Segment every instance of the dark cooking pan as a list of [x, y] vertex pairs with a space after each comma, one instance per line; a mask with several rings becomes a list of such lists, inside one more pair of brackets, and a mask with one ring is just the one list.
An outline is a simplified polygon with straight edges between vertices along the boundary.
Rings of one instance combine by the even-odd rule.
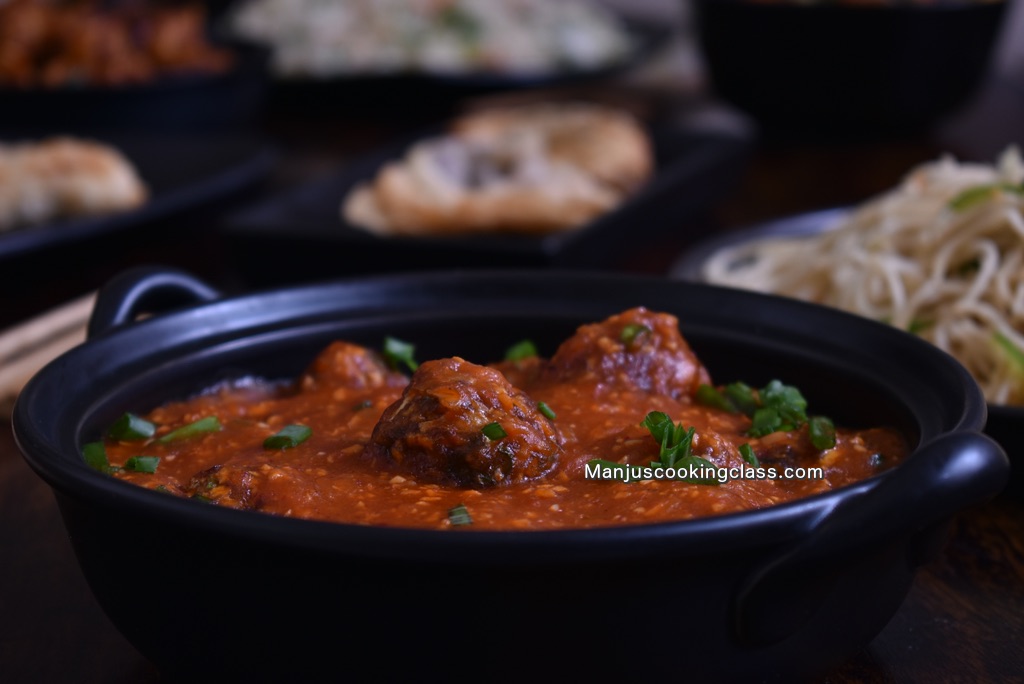
[[[113, 623], [171, 680], [542, 681], [572, 676], [596, 681], [793, 680], [817, 676], [852, 655], [881, 629], [901, 604], [917, 567], [936, 553], [951, 515], [1000, 491], [1009, 470], [1004, 452], [979, 431], [985, 422], [985, 403], [976, 385], [953, 359], [920, 340], [884, 325], [810, 304], [710, 286], [631, 276], [511, 272], [434, 273], [338, 282], [225, 299], [185, 273], [144, 269], [126, 273], [101, 291], [87, 342], [50, 364], [26, 386], [14, 411], [15, 437], [29, 464], [52, 486], [84, 574]], [[682, 522], [606, 529], [537, 532], [433, 531], [336, 525], [226, 509], [149, 491], [97, 473], [83, 464], [79, 451], [125, 410], [143, 411], [231, 376], [295, 377], [321, 348], [336, 337], [375, 346], [389, 333], [415, 342], [419, 359], [456, 354], [481, 362], [500, 358], [508, 343], [531, 337], [546, 356], [579, 325], [636, 305], [671, 312], [717, 382], [763, 383], [776, 376], [801, 387], [814, 405], [846, 425], [890, 424], [905, 433], [915, 452], [904, 464], [866, 482], [774, 508]], [[142, 312], [160, 314], [132, 322]]]

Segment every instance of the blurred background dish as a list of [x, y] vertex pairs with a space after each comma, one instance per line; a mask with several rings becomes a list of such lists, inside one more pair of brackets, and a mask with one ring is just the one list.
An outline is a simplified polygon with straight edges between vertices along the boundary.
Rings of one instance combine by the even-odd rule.
[[5, 104], [0, 124], [6, 129], [21, 127], [43, 130], [59, 125], [64, 131], [106, 127], [178, 130], [234, 125], [255, 119], [265, 94], [267, 50], [241, 41], [223, 42], [210, 35], [205, 7], [195, 2], [169, 3], [155, 0], [110, 2], [79, 0], [52, 3], [45, 0], [9, 0], [0, 6], [0, 98]]
[[341, 214], [340, 205], [353, 189], [375, 176], [385, 164], [401, 159], [413, 145], [442, 132], [438, 127], [422, 131], [405, 140], [382, 147], [319, 178], [242, 208], [225, 219], [223, 230], [230, 244], [231, 257], [250, 283], [275, 284], [329, 277], [338, 273], [394, 272], [405, 269], [490, 268], [515, 266], [602, 267], [615, 258], [675, 232], [684, 221], [700, 214], [738, 181], [752, 142], [747, 132], [702, 129], [686, 118], [666, 117], [643, 122], [653, 154], [654, 174], [615, 208], [575, 228], [546, 234], [479, 233], [431, 236], [378, 235], [349, 223]]
[[[737, 286], [721, 280], [713, 274], [719, 269], [708, 269], [712, 260], [721, 263], [725, 255], [734, 256], [738, 267], [743, 268], [752, 259], [756, 259], [757, 245], [776, 239], [814, 239], [830, 231], [843, 229], [855, 212], [855, 207], [840, 207], [799, 214], [736, 230], [700, 241], [681, 255], [671, 269], [671, 276], [684, 280]], [[1011, 478], [1009, 488], [1018, 495], [1024, 494], [1024, 435], [1019, 428], [1024, 422], [1024, 406], [990, 402], [985, 432], [1001, 443], [1011, 460]], [[794, 264], [793, 268], [798, 272], [799, 266]], [[770, 292], [770, 288], [761, 290]]]
[[27, 228], [54, 220], [110, 215], [134, 209], [145, 202], [149, 193], [147, 186], [139, 177], [132, 163], [116, 148], [96, 141], [64, 136], [52, 136], [45, 139], [0, 146], [0, 231]]
[[[456, 68], [421, 68], [411, 64], [386, 66], [367, 64], [328, 65], [315, 70], [282, 72], [271, 67], [270, 102], [272, 109], [289, 111], [330, 110], [383, 113], [393, 117], [400, 114], [395, 108], [414, 107], [425, 116], [436, 116], [451, 109], [452, 104], [465, 98], [504, 91], [524, 91], [569, 87], [597, 83], [626, 73], [646, 63], [670, 42], [673, 35], [673, 26], [638, 18], [614, 15], [621, 46], [603, 59], [569, 60], [528, 63], [517, 69], [511, 60], [502, 68], [486, 68], [483, 62], [467, 62]], [[248, 41], [256, 40], [247, 34], [228, 28], [225, 32]], [[274, 54], [278, 51], [272, 42], [258, 42]], [[322, 6], [322, 0], [300, 0], [304, 2], [319, 2]]]
[[639, 121], [622, 109], [590, 102], [566, 101], [486, 108], [459, 116], [442, 133], [414, 143], [403, 157], [386, 163], [375, 176], [356, 186], [342, 200], [341, 213], [349, 224], [382, 236], [436, 237], [445, 235], [546, 234], [574, 230], [617, 207], [647, 183], [655, 167], [649, 136]]
[[985, 75], [1000, 30], [1007, 3], [1002, 0], [961, 0], [905, 2], [894, 0], [810, 0], [692, 0], [696, 30], [712, 91], [752, 116], [771, 133], [851, 137], [906, 132], [928, 126], [964, 105], [976, 91]]
[[454, 0], [436, 3], [416, 3], [403, 0], [243, 0], [232, 9], [227, 20], [228, 32], [241, 38], [266, 44], [273, 49], [272, 71], [282, 79], [327, 78], [381, 74], [430, 74], [446, 77], [469, 75], [548, 76], [562, 73], [593, 72], [626, 62], [640, 47], [625, 21], [602, 6], [587, 0], [564, 0], [554, 3], [543, 0]]
[[206, 10], [201, 4], [101, 3], [91, 0], [69, 0], [65, 2], [47, 2], [43, 0], [7, 0], [0, 8], [0, 83], [8, 87], [23, 88], [114, 87], [151, 82], [174, 75], [223, 73], [231, 68], [234, 58], [230, 51], [211, 43], [206, 36]]
[[136, 228], [236, 192], [256, 182], [269, 172], [275, 157], [274, 151], [262, 140], [243, 135], [209, 137], [205, 136], [178, 136], [156, 137], [121, 133], [104, 135], [96, 140], [118, 151], [134, 168], [148, 190], [148, 197], [136, 207], [104, 215], [54, 218], [37, 224], [20, 226], [0, 233], [0, 261], [11, 266], [16, 258], [131, 228]]

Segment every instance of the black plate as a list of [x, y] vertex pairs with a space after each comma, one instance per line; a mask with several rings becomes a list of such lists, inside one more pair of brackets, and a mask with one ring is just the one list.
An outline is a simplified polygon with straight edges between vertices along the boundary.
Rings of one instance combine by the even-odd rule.
[[[658, 167], [655, 175], [640, 192], [619, 207], [575, 231], [540, 236], [518, 235], [453, 236], [428, 238], [408, 237], [380, 237], [344, 222], [340, 214], [341, 201], [355, 184], [373, 176], [384, 163], [400, 157], [420, 136], [387, 147], [324, 178], [286, 192], [228, 217], [224, 227], [240, 266], [255, 283], [279, 284], [297, 276], [304, 280], [351, 274], [409, 269], [517, 266], [589, 267], [603, 265], [625, 245], [681, 226], [684, 221], [716, 201], [738, 178], [750, 147], [750, 139], [741, 136], [693, 131], [680, 124], [667, 123], [650, 128]], [[265, 269], [266, 263], [275, 263], [275, 269]]]
[[165, 136], [123, 136], [94, 136], [98, 140], [111, 144], [121, 150], [135, 166], [150, 192], [149, 200], [137, 209], [126, 212], [94, 217], [62, 220], [0, 232], [0, 260], [59, 245], [64, 245], [108, 233], [141, 225], [177, 212], [192, 208], [240, 189], [257, 180], [270, 170], [275, 153], [262, 141], [246, 136], [227, 137]]
[[[710, 238], [695, 245], [680, 256], [671, 269], [672, 277], [695, 282], [704, 282], [703, 264], [719, 250], [770, 237], [794, 237], [814, 235], [835, 226], [852, 209], [840, 207], [827, 209], [784, 218]], [[998, 441], [1010, 456], [1012, 465], [1010, 482], [1006, 490], [1020, 496], [1024, 496], [1024, 407], [989, 404], [985, 432]]]
[[350, 109], [383, 111], [402, 104], [414, 104], [419, 109], [426, 107], [434, 109], [449, 105], [461, 98], [492, 92], [573, 86], [611, 77], [625, 72], [642, 64], [667, 44], [672, 34], [672, 25], [656, 24], [627, 17], [621, 18], [633, 42], [633, 49], [620, 60], [594, 68], [522, 73], [475, 72], [457, 73], [411, 72], [348, 74], [329, 77], [294, 77], [280, 76], [272, 79], [271, 102], [274, 106], [287, 109], [313, 107], [318, 109], [341, 106]]

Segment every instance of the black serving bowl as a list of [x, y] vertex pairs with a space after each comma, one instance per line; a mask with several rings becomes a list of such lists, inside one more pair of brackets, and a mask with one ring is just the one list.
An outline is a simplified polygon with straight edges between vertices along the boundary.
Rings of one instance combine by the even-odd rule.
[[762, 123], [768, 133], [857, 136], [906, 132], [930, 125], [965, 104], [983, 80], [1008, 1], [978, 2], [967, 0], [931, 3], [913, 3], [797, 2], [793, 0], [693, 0], [696, 31], [713, 91]]
[[[939, 350], [895, 329], [814, 305], [740, 291], [638, 276], [548, 272], [442, 272], [334, 282], [222, 299], [211, 288], [181, 272], [143, 269], [128, 272], [102, 289], [90, 326], [90, 340], [50, 364], [28, 383], [14, 409], [14, 433], [27, 462], [52, 487], [84, 575], [115, 626], [172, 681], [391, 681], [554, 681], [570, 674], [595, 681], [792, 681], [821, 674], [855, 653], [884, 626], [903, 600], [916, 568], [939, 550], [947, 523], [958, 510], [998, 493], [1009, 469], [1002, 449], [978, 432], [985, 420], [985, 401], [964, 369]], [[227, 509], [146, 490], [96, 472], [84, 464], [79, 451], [125, 410], [143, 411], [231, 376], [295, 377], [330, 340], [341, 338], [376, 346], [387, 333], [413, 341], [420, 359], [455, 354], [482, 362], [499, 358], [508, 344], [530, 336], [545, 356], [578, 325], [636, 305], [671, 312], [717, 382], [765, 382], [774, 376], [800, 386], [814, 405], [846, 425], [888, 424], [901, 429], [915, 449], [908, 461], [877, 477], [839, 490], [768, 509], [674, 523], [586, 530], [508, 532], [419, 530], [330, 524]], [[134, 323], [137, 313], [162, 312]]]

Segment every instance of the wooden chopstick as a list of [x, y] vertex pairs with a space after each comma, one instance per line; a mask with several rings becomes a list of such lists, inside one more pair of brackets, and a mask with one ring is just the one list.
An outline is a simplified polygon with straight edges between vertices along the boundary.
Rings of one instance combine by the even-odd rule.
[[95, 291], [24, 322], [0, 332], [0, 415], [8, 416], [14, 400], [27, 381], [46, 364], [61, 354], [85, 340], [87, 324], [95, 301]]
[[23, 354], [30, 353], [41, 344], [71, 329], [80, 327], [87, 322], [95, 301], [95, 292], [83, 296], [31, 319], [0, 332], [0, 364], [5, 364]]

